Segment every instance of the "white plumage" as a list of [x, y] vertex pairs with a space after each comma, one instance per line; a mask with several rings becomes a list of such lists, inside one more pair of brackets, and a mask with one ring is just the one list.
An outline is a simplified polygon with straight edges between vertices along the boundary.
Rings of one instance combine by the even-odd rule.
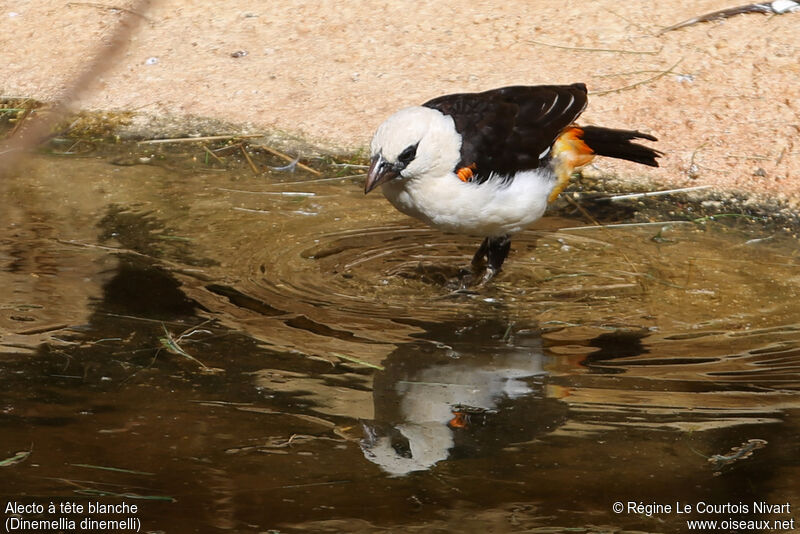
[[453, 171], [460, 157], [461, 136], [457, 133], [452, 119], [436, 110], [422, 107], [412, 107], [401, 110], [387, 119], [378, 129], [371, 144], [372, 156], [380, 154], [389, 161], [395, 160], [402, 150], [418, 142], [415, 159], [401, 172], [399, 179], [390, 180], [382, 185], [383, 194], [400, 211], [442, 231], [484, 237], [498, 237], [517, 233], [537, 220], [545, 213], [547, 198], [556, 183], [552, 170], [544, 168], [520, 172], [509, 181], [496, 176], [482, 183], [474, 182], [463, 183]]

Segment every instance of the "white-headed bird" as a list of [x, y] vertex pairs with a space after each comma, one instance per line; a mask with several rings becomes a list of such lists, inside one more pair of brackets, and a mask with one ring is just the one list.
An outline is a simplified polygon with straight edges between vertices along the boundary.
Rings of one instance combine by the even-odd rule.
[[591, 161], [597, 155], [627, 160], [656, 167], [660, 152], [632, 141], [638, 139], [656, 141], [655, 137], [638, 131], [576, 125], [575, 121], [587, 105], [587, 92], [585, 84], [570, 85], [512, 86], [482, 92], [445, 95], [395, 113], [379, 126], [371, 142], [371, 161], [365, 185], [365, 194], [380, 186], [387, 199], [400, 211], [442, 231], [484, 237], [473, 259], [473, 269], [485, 268], [481, 283], [488, 281], [498, 272], [510, 251], [510, 237], [542, 217], [547, 207], [567, 185], [573, 172]]

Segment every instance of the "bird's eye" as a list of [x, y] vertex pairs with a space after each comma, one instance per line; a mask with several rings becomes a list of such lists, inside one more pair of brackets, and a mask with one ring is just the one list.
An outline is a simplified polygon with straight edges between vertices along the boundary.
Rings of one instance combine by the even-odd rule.
[[417, 149], [418, 143], [407, 147], [407, 148], [402, 151], [398, 157], [398, 162], [405, 166], [407, 165], [415, 158]]

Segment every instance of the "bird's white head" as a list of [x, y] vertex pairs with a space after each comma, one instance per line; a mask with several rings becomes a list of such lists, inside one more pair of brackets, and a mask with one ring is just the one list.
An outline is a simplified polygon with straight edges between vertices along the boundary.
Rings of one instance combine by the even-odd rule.
[[442, 176], [452, 172], [460, 158], [461, 137], [456, 130], [454, 120], [435, 109], [419, 106], [402, 109], [395, 113], [379, 126], [371, 142], [371, 162], [365, 186], [365, 194], [378, 186], [394, 180], [408, 180], [430, 176]]

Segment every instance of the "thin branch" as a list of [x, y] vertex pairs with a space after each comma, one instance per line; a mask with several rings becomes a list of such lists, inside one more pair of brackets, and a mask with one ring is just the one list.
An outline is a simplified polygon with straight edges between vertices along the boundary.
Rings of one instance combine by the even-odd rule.
[[247, 208], [233, 206], [232, 209], [237, 211], [241, 211], [253, 213], [266, 213], [264, 214], [272, 213], [268, 210], [263, 210]]
[[650, 32], [645, 28], [641, 25], [634, 21], [606, 7], [605, 10], [616, 16], [626, 22], [636, 27], [640, 30], [644, 32], [649, 34]]
[[601, 74], [597, 74], [591, 76], [594, 78], [603, 78], [620, 77], [633, 75], [659, 73], [664, 72], [659, 69], [645, 69], [644, 70], [630, 71], [617, 73]]
[[565, 231], [574, 231], [590, 229], [596, 229], [600, 228], [604, 229], [615, 228], [636, 227], [659, 226], [666, 226], [676, 224], [693, 224], [695, 221], [675, 220], [670, 221], [656, 222], [630, 223], [625, 223], [609, 224], [598, 226], [586, 226], [562, 228], [558, 229], [558, 232]]
[[663, 50], [663, 46], [656, 50], [647, 50], [641, 51], [637, 50], [617, 49], [594, 48], [590, 47], [577, 47], [553, 44], [530, 39], [527, 39], [526, 42], [538, 45], [561, 49], [577, 51], [592, 52], [618, 53], [627, 54], [657, 55]]
[[254, 191], [235, 189], [217, 187], [214, 189], [221, 191], [229, 192], [250, 194], [267, 195], [290, 196], [303, 197], [312, 197], [317, 195], [313, 192], [288, 192], [278, 191], [280, 192], [272, 191]]
[[140, 141], [136, 144], [156, 144], [171, 143], [194, 142], [211, 141], [215, 140], [252, 138], [263, 137], [265, 134], [232, 134], [230, 135], [221, 135], [197, 137], [170, 138], [146, 140]]
[[601, 91], [590, 91], [589, 95], [603, 95], [631, 89], [654, 81], [668, 74], [672, 73], [675, 68], [682, 62], [684, 58], [681, 58], [674, 64], [670, 68], [644, 80], [628, 85], [619, 88]]
[[576, 201], [568, 195], [564, 195], [563, 199], [564, 198], [575, 207], [592, 223], [597, 226], [601, 226], [601, 223], [594, 218], [591, 214]]
[[[295, 158], [290, 156], [271, 147], [264, 145], [250, 145], [255, 148], [259, 148], [264, 150], [291, 163], [295, 162]], [[295, 164], [300, 168], [306, 171], [321, 177], [322, 173], [302, 163], [298, 162]]]
[[257, 176], [260, 174], [257, 167], [256, 166], [252, 160], [245, 147], [243, 143], [240, 146], [241, 151], [250, 167], [254, 174]]
[[271, 184], [275, 186], [298, 185], [314, 183], [326, 182], [331, 181], [343, 180], [355, 178], [361, 178], [366, 176], [365, 172], [364, 174], [356, 174], [340, 177], [335, 177], [316, 179], [299, 181], [287, 182], [278, 182]]
[[17, 132], [21, 129], [26, 120], [32, 114], [33, 110], [31, 109], [25, 109], [22, 113], [18, 115], [16, 124], [15, 125], [7, 136], [9, 138], [14, 137]]
[[332, 163], [331, 166], [336, 167], [354, 168], [363, 169], [368, 169], [369, 165], [358, 164], [348, 163]]
[[639, 193], [628, 194], [613, 196], [609, 197], [609, 200], [614, 201], [639, 198], [665, 195], [707, 189], [713, 187], [710, 185], [700, 185], [702, 186], [697, 186], [666, 190], [654, 191]]
[[202, 147], [207, 154], [211, 156], [219, 163], [224, 166], [225, 164], [223, 160], [215, 154], [205, 145], [202, 146], [204, 147]]
[[68, 2], [66, 7], [81, 6], [88, 7], [92, 7], [98, 9], [102, 9], [114, 12], [121, 12], [140, 17], [148, 22], [152, 22], [149, 18], [142, 14], [132, 10], [125, 8], [115, 6], [111, 6], [98, 3], [90, 2]]

